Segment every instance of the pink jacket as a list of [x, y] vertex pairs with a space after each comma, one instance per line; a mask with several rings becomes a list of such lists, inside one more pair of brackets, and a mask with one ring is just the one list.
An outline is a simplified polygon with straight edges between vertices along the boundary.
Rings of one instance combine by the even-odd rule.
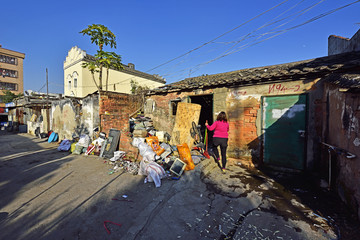
[[210, 126], [211, 125], [206, 126], [208, 130], [213, 131], [214, 129], [214, 133], [213, 137], [224, 138], [228, 138], [229, 125], [228, 122], [220, 121], [216, 121]]

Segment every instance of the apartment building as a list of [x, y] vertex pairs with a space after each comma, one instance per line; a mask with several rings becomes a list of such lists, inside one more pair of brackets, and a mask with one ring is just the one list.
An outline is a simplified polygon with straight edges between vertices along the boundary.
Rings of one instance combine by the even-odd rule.
[[[3, 48], [0, 44], [0, 95], [4, 95], [4, 90], [9, 90], [15, 94], [23, 93], [23, 61], [26, 54]], [[0, 101], [0, 113], [4, 113], [5, 107], [5, 103]]]

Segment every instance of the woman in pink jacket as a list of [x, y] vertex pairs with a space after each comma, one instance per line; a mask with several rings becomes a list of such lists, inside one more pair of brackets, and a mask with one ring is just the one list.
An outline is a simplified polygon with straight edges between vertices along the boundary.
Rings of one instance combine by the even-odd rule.
[[219, 162], [220, 158], [218, 150], [218, 146], [220, 146], [221, 153], [222, 167], [222, 172], [225, 173], [225, 169], [227, 161], [226, 156], [226, 151], [228, 144], [228, 137], [229, 125], [227, 121], [226, 113], [224, 112], [220, 112], [217, 117], [217, 119], [211, 126], [209, 125], [207, 119], [205, 124], [208, 130], [213, 131], [214, 131], [213, 139], [213, 143], [215, 147], [214, 149], [214, 153], [216, 157], [216, 161]]

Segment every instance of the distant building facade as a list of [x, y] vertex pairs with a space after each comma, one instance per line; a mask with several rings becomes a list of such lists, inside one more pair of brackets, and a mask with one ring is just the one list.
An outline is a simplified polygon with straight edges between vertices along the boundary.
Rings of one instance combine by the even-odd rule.
[[360, 51], [360, 28], [351, 38], [351, 39], [338, 36], [334, 35], [330, 35], [328, 39], [328, 56], [347, 52]]
[[[98, 90], [94, 82], [91, 72], [87, 69], [82, 67], [82, 64], [86, 62], [93, 61], [94, 57], [88, 54], [83, 50], [75, 46], [70, 49], [63, 66], [64, 70], [64, 96], [84, 97]], [[141, 86], [148, 86], [150, 89], [162, 86], [167, 82], [163, 78], [135, 70], [135, 65], [129, 63], [127, 66], [123, 64], [123, 69], [119, 70], [109, 69], [108, 87], [108, 91], [131, 94], [131, 79]], [[106, 79], [107, 71], [105, 67], [103, 70], [103, 83], [102, 81], [103, 89], [101, 90], [106, 90]], [[95, 80], [98, 81], [98, 73], [95, 73]]]
[[[15, 94], [23, 93], [23, 61], [26, 54], [3, 48], [0, 44], [0, 95], [3, 95], [3, 90], [9, 90]], [[4, 111], [5, 103], [0, 101], [0, 113]]]

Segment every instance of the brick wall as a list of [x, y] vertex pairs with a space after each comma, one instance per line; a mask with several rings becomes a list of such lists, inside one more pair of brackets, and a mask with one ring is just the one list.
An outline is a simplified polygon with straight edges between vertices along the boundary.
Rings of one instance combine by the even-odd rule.
[[165, 131], [171, 134], [175, 123], [175, 115], [172, 115], [171, 107], [170, 104], [171, 100], [180, 99], [184, 100], [183, 98], [189, 95], [189, 93], [171, 93], [164, 95], [157, 95], [149, 96], [146, 102], [145, 107], [145, 115], [153, 120], [155, 129], [162, 131]]
[[132, 139], [126, 134], [129, 132], [129, 115], [133, 113], [140, 108], [142, 104], [141, 97], [136, 95], [131, 95], [122, 93], [106, 92], [101, 92], [100, 97], [99, 107], [99, 111], [101, 126], [102, 131], [109, 135], [110, 128], [116, 129], [121, 131], [119, 150], [127, 152], [127, 156], [134, 156], [137, 152], [137, 148], [134, 148], [131, 144]]

